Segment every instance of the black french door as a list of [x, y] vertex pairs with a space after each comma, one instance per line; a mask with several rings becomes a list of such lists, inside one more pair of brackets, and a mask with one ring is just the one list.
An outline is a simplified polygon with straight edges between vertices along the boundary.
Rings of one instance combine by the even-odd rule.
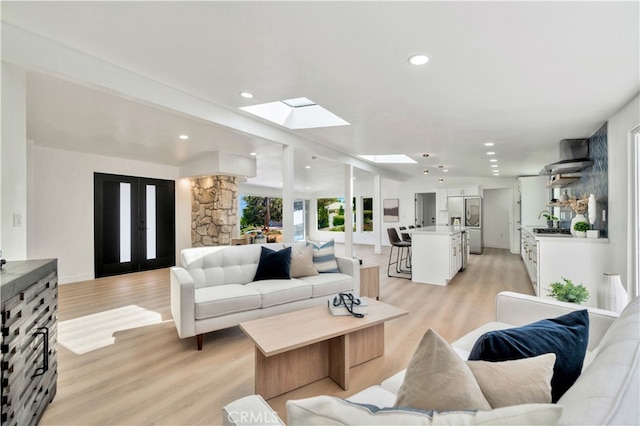
[[96, 278], [113, 275], [167, 267], [175, 265], [175, 181], [108, 174], [94, 173], [94, 254]]

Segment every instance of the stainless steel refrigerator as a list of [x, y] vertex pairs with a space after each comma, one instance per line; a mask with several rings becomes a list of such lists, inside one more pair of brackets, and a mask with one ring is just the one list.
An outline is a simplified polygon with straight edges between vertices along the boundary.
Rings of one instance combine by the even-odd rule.
[[449, 197], [447, 205], [450, 225], [454, 225], [458, 224], [464, 226], [466, 231], [469, 243], [470, 253], [477, 254], [482, 254], [483, 249], [482, 240], [482, 197]]

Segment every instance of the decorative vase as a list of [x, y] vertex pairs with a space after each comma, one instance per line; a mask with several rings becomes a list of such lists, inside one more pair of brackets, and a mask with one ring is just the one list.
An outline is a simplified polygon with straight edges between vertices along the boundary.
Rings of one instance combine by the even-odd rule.
[[566, 188], [562, 193], [559, 198], [559, 201], [564, 202], [568, 201], [569, 196], [568, 195]]
[[595, 225], [597, 212], [596, 211], [596, 199], [594, 195], [595, 194], [590, 194], [588, 201], [588, 216], [589, 222], [592, 226]]
[[570, 231], [573, 236], [576, 236], [576, 231], [574, 230], [574, 226], [576, 222], [587, 222], [588, 224], [588, 221], [584, 215], [582, 214], [576, 214], [574, 218], [571, 220], [570, 227]]
[[587, 234], [587, 232], [585, 231], [575, 231], [575, 237], [580, 238], [586, 238]]
[[597, 299], [599, 308], [617, 312], [621, 312], [628, 303], [628, 297], [620, 278], [620, 274], [616, 273], [612, 273], [604, 272], [602, 282], [598, 288], [597, 293]]

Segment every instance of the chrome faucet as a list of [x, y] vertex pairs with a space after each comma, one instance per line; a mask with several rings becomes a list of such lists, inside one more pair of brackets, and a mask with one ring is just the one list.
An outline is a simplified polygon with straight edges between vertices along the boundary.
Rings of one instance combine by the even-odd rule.
[[540, 219], [542, 215], [546, 213], [550, 218], [552, 216], [550, 212], [546, 210], [544, 210], [540, 212], [538, 216], [538, 219]]

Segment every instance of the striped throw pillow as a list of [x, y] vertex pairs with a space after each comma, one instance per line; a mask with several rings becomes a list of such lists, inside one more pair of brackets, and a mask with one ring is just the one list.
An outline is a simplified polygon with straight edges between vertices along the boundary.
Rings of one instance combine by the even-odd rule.
[[333, 239], [325, 243], [307, 242], [307, 244], [313, 246], [313, 264], [316, 270], [320, 273], [340, 272], [335, 256], [335, 251], [334, 249], [335, 243]]

